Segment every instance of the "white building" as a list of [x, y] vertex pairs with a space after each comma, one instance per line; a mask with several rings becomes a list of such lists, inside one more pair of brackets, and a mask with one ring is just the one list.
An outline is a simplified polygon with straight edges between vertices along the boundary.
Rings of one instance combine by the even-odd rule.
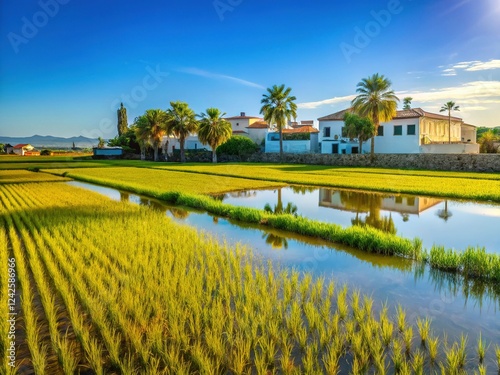
[[[462, 119], [457, 117], [451, 117], [451, 135], [449, 136], [448, 116], [427, 112], [419, 108], [413, 108], [408, 110], [397, 111], [396, 116], [389, 122], [380, 124], [378, 134], [375, 138], [375, 153], [479, 153], [479, 146], [476, 142], [474, 126], [464, 124]], [[342, 133], [345, 125], [343, 120], [345, 113], [352, 109], [346, 109], [318, 119], [319, 123], [321, 153], [369, 153], [371, 140], [363, 142], [363, 150], [359, 150], [359, 143], [355, 140], [351, 140]]]
[[241, 112], [239, 116], [224, 118], [229, 122], [230, 122], [232, 127], [233, 135], [249, 136], [248, 127], [257, 122], [263, 121], [263, 119], [259, 117], [253, 116], [246, 116], [246, 112]]
[[[282, 130], [283, 136], [283, 152], [288, 153], [315, 153], [319, 152], [318, 141], [319, 130], [311, 126], [302, 126], [295, 128]], [[268, 132], [266, 136], [265, 145], [265, 152], [268, 153], [280, 152], [279, 132]]]

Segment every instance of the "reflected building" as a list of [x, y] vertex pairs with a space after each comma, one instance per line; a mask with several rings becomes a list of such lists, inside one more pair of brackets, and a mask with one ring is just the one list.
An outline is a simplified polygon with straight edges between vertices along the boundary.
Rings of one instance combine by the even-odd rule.
[[369, 213], [376, 209], [380, 211], [396, 212], [405, 215], [416, 215], [442, 202], [440, 199], [429, 197], [422, 197], [406, 195], [397, 195], [336, 190], [325, 188], [319, 188], [319, 206], [357, 213]]

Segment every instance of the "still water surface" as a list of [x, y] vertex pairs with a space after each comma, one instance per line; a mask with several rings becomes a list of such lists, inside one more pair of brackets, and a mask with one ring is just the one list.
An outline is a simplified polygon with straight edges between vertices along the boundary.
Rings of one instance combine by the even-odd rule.
[[[190, 210], [175, 206], [168, 205], [163, 202], [110, 188], [80, 182], [72, 181], [70, 185], [101, 193], [115, 200], [128, 201], [148, 206], [166, 212], [167, 216], [179, 223], [186, 224], [213, 234], [232, 243], [241, 243], [247, 245], [256, 253], [285, 267], [309, 272], [318, 277], [324, 277], [326, 281], [334, 280], [337, 286], [347, 284], [351, 290], [358, 289], [363, 293], [374, 297], [374, 311], [379, 311], [382, 303], [387, 302], [390, 311], [394, 313], [397, 305], [401, 304], [407, 311], [408, 320], [415, 324], [416, 316], [428, 316], [432, 318], [434, 332], [442, 336], [445, 332], [450, 340], [459, 339], [461, 333], [467, 334], [469, 339], [469, 352], [473, 353], [480, 331], [483, 338], [490, 342], [488, 367], [493, 370], [494, 344], [500, 344], [500, 286], [475, 282], [466, 282], [460, 277], [444, 272], [432, 270], [426, 266], [396, 257], [388, 257], [364, 252], [312, 238], [266, 228], [261, 226], [244, 224], [213, 216], [204, 212]], [[418, 332], [414, 326], [414, 333]]]
[[395, 194], [389, 194], [310, 187], [293, 186], [268, 190], [251, 190], [220, 195], [215, 198], [229, 204], [264, 209], [267, 203], [272, 211], [295, 211], [299, 215], [316, 220], [335, 223], [347, 227], [353, 225], [367, 225], [411, 239], [417, 237], [422, 238], [424, 247], [429, 248], [434, 244], [462, 250], [469, 246], [480, 246], [492, 253], [500, 253], [500, 237], [498, 233], [500, 226], [500, 205], [490, 203], [452, 200], [440, 198]]

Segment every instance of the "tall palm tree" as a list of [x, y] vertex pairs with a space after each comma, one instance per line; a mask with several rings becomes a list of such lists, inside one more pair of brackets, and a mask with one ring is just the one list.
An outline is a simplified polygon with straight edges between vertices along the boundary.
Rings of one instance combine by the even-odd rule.
[[185, 140], [189, 134], [196, 132], [198, 128], [198, 123], [194, 111], [184, 102], [177, 101], [175, 102], [170, 102], [171, 107], [167, 111], [167, 130], [175, 135], [179, 139], [180, 147], [180, 156], [181, 162], [185, 162], [185, 154], [184, 150]]
[[351, 103], [354, 111], [362, 117], [370, 117], [375, 127], [374, 135], [371, 139], [371, 159], [374, 160], [374, 144], [375, 138], [378, 134], [378, 129], [381, 122], [389, 122], [396, 114], [397, 103], [399, 99], [395, 94], [393, 90], [390, 89], [391, 81], [383, 76], [376, 73], [370, 77], [362, 79], [357, 85], [356, 91], [358, 94]]
[[295, 96], [290, 96], [291, 88], [287, 87], [283, 84], [279, 86], [275, 85], [271, 88], [267, 88], [267, 94], [263, 94], [263, 97], [261, 101], [262, 106], [260, 112], [260, 113], [264, 115], [264, 119], [270, 124], [275, 124], [279, 132], [280, 142], [280, 160], [283, 161], [283, 137], [282, 132], [287, 122], [296, 117], [297, 106], [295, 102], [296, 98]]
[[460, 111], [459, 106], [456, 106], [455, 103], [456, 102], [450, 101], [446, 103], [441, 107], [440, 112], [448, 112], [449, 132], [449, 142], [451, 145], [451, 111]]
[[145, 114], [136, 118], [135, 122], [137, 138], [142, 141], [143, 148], [146, 142], [150, 143], [154, 150], [154, 161], [158, 161], [158, 150], [164, 137], [167, 133], [166, 113], [160, 109], [151, 109], [146, 111]]
[[232, 126], [228, 121], [222, 118], [227, 113], [221, 113], [219, 109], [215, 108], [208, 108], [205, 112], [198, 116], [201, 117], [198, 133], [199, 140], [204, 144], [209, 144], [212, 149], [212, 159], [213, 163], [217, 163], [217, 156], [216, 151], [217, 147], [229, 140], [232, 134]]
[[411, 101], [414, 99], [411, 97], [405, 97], [403, 100], [403, 108], [404, 110], [408, 110], [411, 109]]

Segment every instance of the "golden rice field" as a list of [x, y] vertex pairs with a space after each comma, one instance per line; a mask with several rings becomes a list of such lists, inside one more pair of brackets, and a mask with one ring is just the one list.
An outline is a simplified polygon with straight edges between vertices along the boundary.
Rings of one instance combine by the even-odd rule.
[[[98, 374], [276, 374], [399, 373], [403, 374], [435, 372], [444, 374], [474, 369], [483, 373], [484, 366], [474, 353], [467, 352], [467, 338], [453, 343], [435, 334], [429, 320], [423, 317], [410, 322], [403, 308], [392, 311], [374, 304], [373, 300], [334, 282], [326, 283], [307, 274], [280, 270], [270, 264], [263, 264], [243, 247], [230, 248], [208, 236], [172, 222], [160, 212], [123, 202], [115, 202], [97, 194], [64, 184], [54, 183], [0, 184], [1, 225], [0, 230], [0, 261], [4, 264], [14, 257], [17, 277], [16, 367], [13, 371], [2, 357], [1, 373], [71, 374], [87, 371]], [[7, 337], [7, 310], [2, 307], [0, 321], [0, 352], [4, 353], [9, 344]], [[0, 304], [7, 306], [6, 278], [1, 278]], [[493, 344], [479, 341], [478, 349]], [[500, 347], [496, 346], [496, 355], [500, 366]]]
[[80, 180], [90, 182], [102, 183], [108, 186], [132, 190], [138, 193], [145, 193], [151, 196], [158, 196], [166, 192], [179, 191], [177, 192], [200, 194], [214, 194], [237, 190], [250, 189], [267, 188], [287, 185], [281, 182], [241, 179], [243, 178], [226, 177], [186, 173], [182, 172], [144, 168], [126, 167], [105, 167], [107, 168], [59, 169], [43, 170], [46, 172], [71, 177]]
[[310, 185], [391, 192], [469, 199], [500, 201], [500, 174], [489, 174], [449, 172], [409, 171], [379, 169], [338, 168], [308, 165], [272, 164], [251, 164], [239, 163], [237, 164], [226, 164], [210, 165], [206, 164], [184, 165], [160, 165], [156, 168], [174, 171], [183, 171], [213, 175], [238, 177], [266, 181], [273, 181], [294, 184]]
[[0, 184], [13, 183], [38, 182], [55, 182], [68, 181], [71, 179], [67, 178], [43, 173], [38, 173], [25, 170], [10, 170], [6, 171], [4, 170], [0, 170]]

